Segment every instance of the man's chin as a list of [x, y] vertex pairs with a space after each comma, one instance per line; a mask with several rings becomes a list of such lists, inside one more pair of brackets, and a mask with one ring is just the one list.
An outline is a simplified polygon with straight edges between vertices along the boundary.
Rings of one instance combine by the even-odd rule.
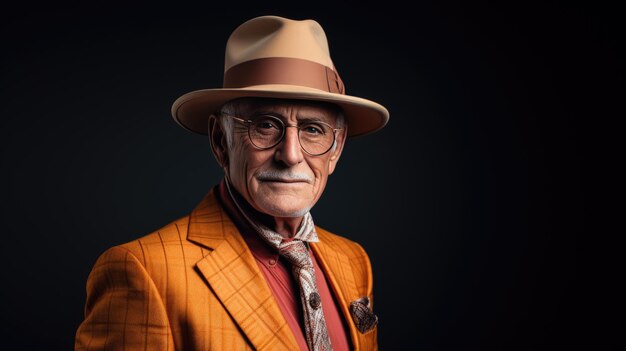
[[260, 208], [261, 212], [273, 217], [288, 217], [292, 218], [304, 216], [306, 213], [310, 211], [311, 207], [303, 207], [279, 206], [274, 203], [256, 203]]
[[266, 191], [269, 189], [263, 189], [264, 191], [257, 192], [257, 196], [251, 196], [255, 201], [256, 206], [259, 211], [273, 217], [301, 217], [308, 212], [314, 206], [308, 201], [303, 200], [305, 199], [309, 200], [308, 193], [286, 191], [288, 192], [274, 191]]

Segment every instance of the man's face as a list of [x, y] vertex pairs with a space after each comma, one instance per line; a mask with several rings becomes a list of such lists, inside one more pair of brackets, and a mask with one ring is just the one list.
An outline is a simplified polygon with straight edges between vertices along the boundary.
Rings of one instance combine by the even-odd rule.
[[[323, 155], [312, 156], [303, 151], [298, 139], [298, 129], [287, 127], [282, 141], [274, 147], [266, 150], [261, 150], [252, 144], [245, 124], [232, 120], [232, 141], [230, 146], [222, 141], [225, 151], [226, 170], [235, 189], [258, 211], [274, 217], [298, 217], [303, 215], [313, 207], [320, 197], [325, 187], [328, 177], [334, 170], [344, 145], [347, 129], [345, 128], [336, 132], [336, 146]], [[304, 121], [314, 120], [324, 122], [335, 128], [337, 124], [337, 109], [331, 106], [317, 103], [281, 100], [271, 100], [262, 102], [256, 101], [250, 104], [243, 104], [237, 113], [239, 118], [248, 119], [260, 115], [270, 115], [278, 117], [287, 125], [299, 125]]]

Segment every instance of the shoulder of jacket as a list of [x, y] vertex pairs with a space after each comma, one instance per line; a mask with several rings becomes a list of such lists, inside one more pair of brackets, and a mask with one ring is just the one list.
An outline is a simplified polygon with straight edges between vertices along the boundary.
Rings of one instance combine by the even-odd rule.
[[345, 254], [351, 258], [357, 258], [367, 256], [366, 252], [360, 244], [352, 240], [342, 236], [333, 233], [329, 231], [322, 228], [316, 226], [316, 231], [321, 242], [332, 247], [332, 248], [341, 252]]
[[146, 247], [157, 246], [163, 246], [167, 243], [186, 241], [189, 221], [189, 215], [185, 215], [168, 223], [160, 228], [131, 241], [117, 245], [108, 250], [124, 250], [129, 252], [139, 258], [144, 257]]

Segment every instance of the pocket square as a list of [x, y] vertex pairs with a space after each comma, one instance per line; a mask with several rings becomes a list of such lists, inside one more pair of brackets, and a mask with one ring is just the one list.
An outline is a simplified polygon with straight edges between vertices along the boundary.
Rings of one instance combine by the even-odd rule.
[[373, 312], [370, 306], [370, 301], [369, 297], [365, 296], [351, 302], [350, 305], [350, 311], [354, 322], [357, 328], [361, 333], [365, 333], [371, 330], [376, 326], [378, 322], [378, 318]]

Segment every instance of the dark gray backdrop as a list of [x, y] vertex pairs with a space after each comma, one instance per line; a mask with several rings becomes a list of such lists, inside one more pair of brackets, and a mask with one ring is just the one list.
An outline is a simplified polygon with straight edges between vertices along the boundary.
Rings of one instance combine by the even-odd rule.
[[[613, 275], [619, 272], [610, 253], [599, 255], [590, 247], [598, 231], [589, 230], [589, 212], [599, 204], [591, 201], [585, 187], [598, 126], [620, 117], [611, 103], [621, 96], [624, 53], [615, 10], [606, 7], [547, 2], [501, 5], [482, 2], [421, 4], [399, 7], [387, 2], [348, 5], [313, 3], [285, 6], [251, 5], [235, 2], [218, 6], [175, 3], [165, 6], [46, 5], [28, 4], [2, 11], [1, 113], [2, 289], [3, 342], [18, 342], [22, 349], [69, 350], [82, 315], [87, 275], [98, 255], [108, 247], [142, 236], [187, 213], [221, 177], [205, 138], [180, 129], [170, 117], [170, 106], [177, 97], [194, 89], [220, 87], [226, 38], [242, 22], [258, 15], [273, 14], [299, 19], [314, 18], [325, 28], [334, 60], [350, 94], [372, 99], [389, 108], [392, 120], [381, 133], [349, 140], [338, 168], [313, 214], [317, 224], [361, 243], [370, 254], [375, 274], [375, 308], [380, 317], [380, 349], [456, 350], [519, 350], [617, 345], [619, 328]], [[608, 257], [607, 264], [597, 271], [592, 264]]]

